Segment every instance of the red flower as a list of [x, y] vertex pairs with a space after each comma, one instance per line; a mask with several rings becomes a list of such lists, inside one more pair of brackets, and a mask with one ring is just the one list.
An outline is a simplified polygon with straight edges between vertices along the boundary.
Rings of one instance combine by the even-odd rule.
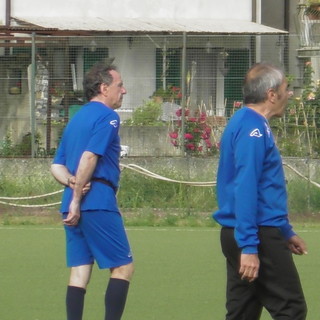
[[[180, 117], [182, 116], [182, 108], [181, 108], [177, 110], [176, 113], [177, 116]], [[185, 116], [188, 116], [190, 112], [189, 109], [185, 109]]]
[[[210, 139], [212, 133], [212, 129], [207, 123], [207, 116], [206, 112], [199, 112], [197, 116], [191, 115], [190, 110], [181, 108], [176, 111], [176, 116], [181, 117], [183, 112], [185, 117], [184, 121], [185, 128], [183, 136], [181, 133], [182, 122], [181, 118], [178, 120], [173, 121], [173, 131], [168, 133], [172, 143], [175, 147], [179, 147], [181, 145], [180, 140], [181, 136], [184, 140], [182, 145], [188, 153], [193, 154], [200, 154], [205, 152], [209, 153], [212, 146]], [[172, 87], [172, 92], [174, 92], [178, 89]]]
[[191, 140], [195, 137], [190, 133], [185, 133], [184, 136], [185, 139]]
[[176, 139], [178, 138], [178, 132], [170, 132], [169, 135], [171, 138]]
[[180, 117], [182, 116], [182, 109], [181, 108], [177, 110], [176, 113], [177, 116]]
[[242, 101], [235, 101], [234, 100], [233, 107], [238, 108], [240, 108], [242, 105]]
[[203, 111], [200, 115], [199, 119], [201, 122], [205, 122], [206, 120], [206, 113], [204, 112]]
[[210, 137], [209, 136], [205, 131], [204, 133], [202, 133], [201, 137], [202, 139], [206, 140]]
[[206, 126], [204, 130], [207, 134], [211, 134], [211, 128], [208, 126]]
[[171, 142], [176, 148], [178, 145], [178, 144], [177, 140], [171, 140]]
[[193, 150], [195, 150], [195, 145], [193, 143], [189, 143], [187, 144], [186, 145], [186, 149]]
[[210, 140], [208, 139], [205, 140], [205, 141], [207, 148], [211, 148], [212, 146], [212, 144]]
[[175, 93], [178, 92], [180, 92], [180, 88], [175, 86], [172, 86], [171, 90]]

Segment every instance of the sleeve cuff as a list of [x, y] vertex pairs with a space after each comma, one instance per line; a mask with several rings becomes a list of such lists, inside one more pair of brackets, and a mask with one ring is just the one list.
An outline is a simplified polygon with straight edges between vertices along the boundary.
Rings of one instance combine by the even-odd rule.
[[293, 231], [293, 230], [290, 224], [289, 226], [280, 228], [281, 232], [285, 238], [287, 240], [291, 238], [293, 236], [297, 234]]
[[247, 246], [242, 248], [242, 253], [245, 254], [256, 254], [258, 253], [258, 249], [257, 246]]

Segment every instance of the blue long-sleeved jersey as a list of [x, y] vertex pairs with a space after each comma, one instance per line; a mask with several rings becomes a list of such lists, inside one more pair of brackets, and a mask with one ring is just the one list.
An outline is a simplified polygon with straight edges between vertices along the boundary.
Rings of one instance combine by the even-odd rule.
[[217, 179], [217, 194], [219, 210], [213, 214], [213, 218], [222, 226], [235, 228], [235, 238], [243, 253], [257, 253], [259, 241], [257, 233], [259, 226], [270, 226], [279, 228], [287, 240], [295, 234], [288, 220], [287, 209], [287, 196], [282, 161], [267, 120], [262, 116], [250, 108], [242, 107], [230, 120], [222, 136], [220, 158]]

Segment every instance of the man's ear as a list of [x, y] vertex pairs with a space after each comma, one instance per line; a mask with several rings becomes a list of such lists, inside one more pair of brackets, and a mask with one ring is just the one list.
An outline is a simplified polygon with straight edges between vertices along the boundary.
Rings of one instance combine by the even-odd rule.
[[267, 97], [270, 102], [274, 103], [276, 98], [276, 93], [275, 89], [272, 88], [268, 90], [267, 93]]
[[100, 90], [103, 95], [107, 95], [108, 94], [109, 86], [107, 84], [103, 83], [100, 85]]

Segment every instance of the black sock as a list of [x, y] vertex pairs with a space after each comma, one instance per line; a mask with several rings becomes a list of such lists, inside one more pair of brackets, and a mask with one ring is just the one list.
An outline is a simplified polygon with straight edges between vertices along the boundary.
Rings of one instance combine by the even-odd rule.
[[67, 289], [66, 302], [67, 316], [67, 320], [82, 320], [83, 309], [84, 305], [84, 298], [86, 291], [84, 288], [76, 287], [72, 286], [68, 286]]
[[120, 320], [125, 306], [128, 291], [129, 287], [129, 281], [114, 278], [110, 278], [108, 286], [105, 295], [105, 305], [106, 309], [105, 320]]

